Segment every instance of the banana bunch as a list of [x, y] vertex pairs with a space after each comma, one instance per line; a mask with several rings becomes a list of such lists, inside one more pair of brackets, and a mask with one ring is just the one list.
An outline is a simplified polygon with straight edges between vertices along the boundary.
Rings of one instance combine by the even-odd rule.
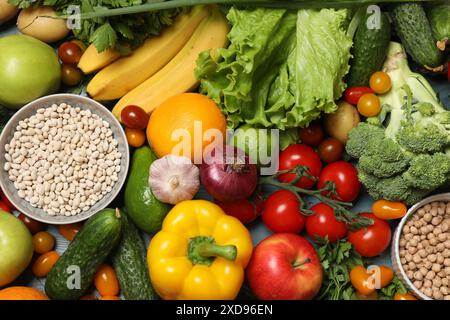
[[216, 49], [225, 47], [228, 41], [227, 36], [229, 29], [228, 22], [217, 6], [196, 6], [188, 13], [180, 15], [175, 22], [160, 35], [147, 40], [129, 56], [121, 57], [113, 49], [100, 53], [92, 46], [88, 48], [82, 57], [78, 66], [85, 73], [91, 73], [101, 70], [92, 78], [87, 87], [87, 92], [93, 98], [100, 101], [120, 99], [112, 111], [119, 120], [122, 109], [128, 105], [138, 105], [148, 113], [168, 98], [174, 95], [192, 90], [198, 85], [194, 72], [198, 55], [203, 51], [211, 49], [213, 54]]

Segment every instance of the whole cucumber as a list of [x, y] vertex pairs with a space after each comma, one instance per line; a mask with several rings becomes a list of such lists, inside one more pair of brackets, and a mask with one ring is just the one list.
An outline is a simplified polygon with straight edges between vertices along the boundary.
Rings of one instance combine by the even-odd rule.
[[407, 52], [415, 62], [424, 67], [432, 68], [440, 66], [442, 61], [442, 53], [438, 48], [434, 39], [432, 31], [423, 6], [419, 3], [403, 3], [399, 4], [393, 5], [390, 15], [397, 34]]
[[64, 300], [78, 300], [90, 287], [96, 272], [99, 267], [106, 259], [119, 240], [121, 233], [121, 215], [119, 209], [104, 209], [93, 216], [88, 220], [80, 231], [54, 266], [48, 275], [45, 286], [45, 291], [51, 299]]
[[435, 40], [439, 41], [450, 40], [450, 2], [443, 2], [441, 3], [433, 4], [426, 6], [426, 11], [431, 27]]
[[352, 50], [353, 58], [351, 62], [351, 67], [347, 79], [347, 83], [349, 87], [362, 86], [368, 86], [370, 77], [373, 73], [381, 69], [386, 56], [386, 52], [389, 44], [391, 33], [389, 18], [387, 13], [382, 13], [380, 19], [380, 25], [374, 28], [368, 23], [374, 14], [367, 14], [358, 26], [354, 39], [354, 44]]
[[143, 239], [141, 237], [139, 231], [128, 216], [126, 212], [122, 209], [122, 236], [118, 246], [112, 258], [113, 263], [120, 285], [122, 293], [127, 300], [153, 300], [158, 298], [151, 284], [146, 261], [146, 251]]

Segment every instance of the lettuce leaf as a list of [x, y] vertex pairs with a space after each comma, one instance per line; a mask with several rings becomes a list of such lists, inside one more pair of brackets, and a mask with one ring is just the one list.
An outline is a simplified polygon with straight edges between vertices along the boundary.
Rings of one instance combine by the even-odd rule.
[[244, 122], [255, 126], [276, 127], [281, 129], [304, 126], [320, 116], [321, 112], [332, 112], [337, 108], [334, 102], [342, 93], [345, 88], [343, 77], [348, 72], [350, 55], [351, 39], [346, 33], [350, 11], [329, 9], [289, 11], [284, 9], [267, 9], [263, 8], [240, 10], [232, 7], [227, 16], [232, 26], [229, 36], [230, 44], [229, 48], [216, 50], [216, 59], [212, 58], [210, 52], [205, 52], [200, 55], [197, 61], [196, 75], [201, 82], [200, 91], [218, 103], [227, 117], [229, 126], [233, 128]]

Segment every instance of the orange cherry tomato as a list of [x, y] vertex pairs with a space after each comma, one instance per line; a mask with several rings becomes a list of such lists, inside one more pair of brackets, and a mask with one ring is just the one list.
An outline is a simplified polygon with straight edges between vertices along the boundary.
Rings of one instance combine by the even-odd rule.
[[[380, 279], [379, 285], [380, 286], [375, 289], [380, 289], [385, 287], [390, 284], [390, 283], [394, 277], [394, 273], [392, 269], [391, 268], [387, 266], [382, 265], [380, 266], [375, 266], [379, 268], [379, 273]], [[378, 272], [373, 269], [372, 270], [374, 271], [368, 271], [369, 274], [374, 275], [376, 276]]]
[[417, 298], [416, 298], [411, 294], [407, 293], [403, 294], [396, 292], [398, 293], [395, 293], [393, 301], [394, 300], [417, 300]]
[[371, 75], [369, 82], [370, 86], [370, 87], [375, 93], [379, 94], [383, 94], [387, 92], [391, 89], [391, 80], [388, 74], [382, 71], [378, 71]]
[[60, 257], [59, 253], [55, 251], [50, 251], [38, 257], [32, 266], [32, 270], [33, 274], [37, 277], [43, 277], [47, 276]]
[[359, 300], [378, 300], [378, 296], [377, 291], [375, 291], [369, 295], [364, 295], [357, 291], [356, 290], [356, 295]]
[[36, 253], [43, 254], [50, 251], [54, 248], [55, 243], [55, 239], [54, 238], [50, 233], [43, 231], [44, 232], [39, 232], [34, 235], [33, 238], [33, 242], [34, 250]]
[[78, 233], [82, 226], [82, 224], [80, 223], [73, 223], [75, 224], [60, 225], [58, 228], [59, 233], [65, 238], [70, 241], [72, 241], [75, 237], [77, 233]]
[[115, 272], [113, 268], [106, 264], [101, 265], [96, 274], [94, 279], [94, 283], [95, 287], [102, 297], [107, 296], [114, 296], [118, 295], [119, 291], [119, 283]]
[[79, 301], [80, 300], [97, 300], [97, 297], [94, 295], [87, 295], [80, 297]]
[[366, 268], [360, 265], [358, 265], [353, 268], [350, 273], [350, 279], [353, 286], [359, 293], [365, 296], [370, 296], [375, 290], [375, 286], [371, 285], [370, 280], [371, 275], [367, 272]]
[[368, 94], [364, 94], [359, 100], [357, 106], [358, 112], [365, 117], [372, 117], [378, 115], [381, 109], [381, 105], [380, 100], [375, 94], [369, 93]]
[[372, 212], [376, 217], [384, 220], [397, 219], [401, 218], [407, 213], [407, 208], [405, 204], [401, 202], [392, 201], [384, 200], [376, 200], [372, 205]]
[[121, 300], [120, 297], [114, 296], [104, 296], [99, 299], [101, 300]]
[[124, 129], [126, 134], [127, 140], [129, 145], [136, 148], [140, 147], [144, 144], [146, 137], [146, 136], [143, 130], [128, 128], [128, 127]]

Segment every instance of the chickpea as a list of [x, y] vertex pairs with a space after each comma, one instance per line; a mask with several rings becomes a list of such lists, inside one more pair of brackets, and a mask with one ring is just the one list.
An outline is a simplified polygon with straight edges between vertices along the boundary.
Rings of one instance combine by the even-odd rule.
[[406, 273], [408, 278], [411, 279], [413, 279], [414, 273], [414, 271], [410, 270], [409, 269]]
[[[415, 256], [419, 256], [419, 257], [423, 258], [427, 257], [428, 254], [426, 250], [424, 249], [420, 249], [422, 250], [419, 250]], [[413, 261], [416, 262], [414, 259], [414, 255], [413, 257]], [[421, 260], [417, 261], [418, 262]]]
[[442, 268], [437, 274], [437, 277], [438, 275], [441, 279], [444, 278], [445, 278], [445, 272]]
[[431, 243], [431, 239], [434, 239], [435, 237], [435, 235], [434, 234], [430, 232], [430, 233], [427, 234], [427, 239], [430, 240], [430, 245]]
[[410, 233], [406, 234], [405, 233], [404, 237], [406, 241], [408, 241], [412, 239], [413, 235]]
[[443, 265], [445, 258], [441, 255], [443, 254], [438, 253], [437, 256], [436, 262], [441, 265]]
[[401, 264], [405, 267], [405, 266], [407, 262], [405, 258], [401, 258], [400, 260]]
[[411, 226], [410, 229], [411, 234], [413, 235], [417, 235], [419, 233], [418, 229], [414, 226]]
[[445, 248], [450, 249], [450, 239], [449, 239], [447, 240], [446, 240], [444, 244], [445, 246]]
[[410, 228], [408, 224], [406, 224], [405, 226], [404, 224], [403, 231], [404, 234], [409, 233], [409, 230]]
[[436, 251], [439, 252], [443, 252], [445, 249], [445, 245], [442, 243], [438, 243], [436, 246]]
[[440, 207], [436, 210], [438, 210], [438, 214], [440, 215], [444, 215], [445, 213], [445, 209], [442, 207]]
[[449, 283], [450, 280], [448, 278], [444, 277], [442, 279], [442, 285], [446, 287], [448, 287]]
[[422, 279], [423, 281], [423, 275], [420, 271], [416, 271], [413, 276], [415, 280], [421, 281]]
[[418, 243], [418, 241], [417, 240], [413, 238], [413, 239], [409, 241], [409, 245], [413, 247], [416, 247]]
[[407, 221], [406, 225], [409, 227], [413, 226], [413, 222], [415, 221], [412, 220], [408, 220], [410, 221]]
[[423, 294], [424, 293], [426, 296], [431, 297], [433, 293], [433, 292], [431, 288], [425, 288], [421, 290]]
[[408, 262], [412, 261], [412, 255], [408, 253], [406, 253], [405, 256], [406, 261]]
[[432, 263], [436, 262], [437, 256], [434, 254], [432, 254], [428, 256], [428, 261], [432, 262]]
[[429, 232], [427, 226], [422, 226], [420, 229], [421, 234], [424, 235], [425, 235]]
[[420, 240], [425, 240], [426, 239], [426, 235], [422, 234], [420, 236]]
[[430, 223], [433, 217], [430, 213], [425, 213], [423, 217], [424, 221], [428, 223], [429, 221]]
[[417, 248], [415, 247], [409, 247], [408, 249], [408, 253], [413, 254], [415, 254], [417, 252]]
[[[417, 249], [422, 249], [425, 247], [421, 244], [423, 243], [419, 243], [417, 246]], [[425, 236], [424, 236], [425, 238], [427, 237]]]
[[442, 225], [441, 223], [441, 228], [443, 232], [447, 232], [449, 230], [449, 226], [445, 221]]
[[431, 269], [432, 263], [428, 260], [427, 259], [424, 263], [424, 267], [428, 270], [429, 269]]
[[450, 258], [445, 258], [443, 264], [445, 267], [450, 267]]
[[415, 235], [414, 235], [412, 239], [413, 241], [414, 239], [417, 243], [420, 242], [421, 239], [419, 234]]
[[444, 300], [450, 300], [450, 295], [446, 295], [444, 298]]
[[415, 281], [414, 280], [413, 285], [418, 289], [422, 288], [422, 281]]
[[[413, 254], [413, 258], [412, 261], [417, 264], [418, 263], [422, 261], [422, 258], [420, 254], [415, 254], [414, 256]], [[426, 257], [426, 254], [425, 255]]]
[[449, 290], [446, 286], [442, 286], [441, 288], [440, 286], [440, 290], [443, 295], [446, 296], [448, 295], [450, 291]]
[[437, 226], [439, 227], [434, 228], [433, 232], [436, 236], [442, 233], [442, 231], [441, 227]]
[[402, 247], [402, 248], [406, 246], [407, 243], [405, 239], [402, 238], [399, 243], [400, 247]]
[[442, 282], [440, 277], [437, 277], [433, 279], [432, 282], [434, 287], [439, 288], [442, 286]]
[[426, 288], [431, 288], [432, 284], [431, 280], [425, 279], [423, 282], [423, 287]]
[[432, 225], [436, 226], [440, 224], [442, 220], [442, 217], [437, 216], [433, 218], [431, 222]]
[[415, 215], [412, 216], [413, 224], [414, 226], [414, 222], [419, 220], [421, 218], [419, 216]]
[[431, 270], [429, 271], [428, 271], [425, 277], [426, 279], [431, 280], [435, 277], [435, 272]]
[[408, 268], [409, 266], [410, 271], [412, 271], [416, 270], [417, 267], [415, 263], [411, 261], [411, 262], [408, 263]]
[[437, 273], [437, 272], [441, 271], [441, 265], [437, 263], [434, 263], [432, 266], [431, 270]]
[[443, 299], [443, 295], [439, 290], [435, 290], [434, 292], [433, 290], [433, 298], [437, 300], [439, 300]]
[[422, 224], [421, 220], [416, 220], [418, 221], [414, 221], [413, 225], [415, 226], [413, 227], [419, 228], [423, 225]]
[[[432, 246], [436, 246], [438, 242], [437, 238], [432, 237], [434, 238], [430, 239], [430, 245]], [[432, 234], [431, 232], [430, 234]]]
[[419, 271], [422, 275], [422, 278], [426, 275], [428, 271], [427, 268], [426, 269], [423, 265], [422, 267], [420, 267]]
[[445, 267], [445, 274], [448, 276], [450, 276], [450, 267]]
[[428, 240], [424, 240], [420, 243], [424, 246], [422, 247], [427, 247], [429, 245], [429, 241]]
[[446, 258], [450, 257], [450, 250], [449, 249], [445, 249], [442, 254], [444, 258]]
[[408, 271], [409, 269], [409, 268], [408, 264], [402, 264], [402, 266], [404, 270], [404, 271]]
[[425, 215], [424, 214], [427, 212], [423, 209], [425, 208], [421, 208], [417, 210], [417, 215], [421, 217]]
[[434, 218], [437, 214], [437, 208], [433, 208], [429, 211], [430, 213]]
[[427, 204], [423, 207], [425, 211], [429, 212], [431, 208], [431, 204]]

